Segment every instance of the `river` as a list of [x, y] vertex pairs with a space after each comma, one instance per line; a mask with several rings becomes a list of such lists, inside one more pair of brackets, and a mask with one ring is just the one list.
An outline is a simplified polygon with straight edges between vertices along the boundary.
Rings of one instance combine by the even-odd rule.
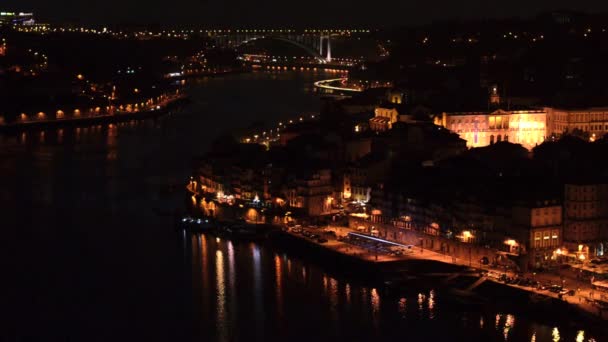
[[232, 75], [198, 80], [190, 85], [191, 103], [181, 111], [155, 120], [88, 127], [56, 129], [0, 137], [0, 197], [2, 237], [0, 243], [3, 274], [0, 302], [6, 315], [0, 331], [0, 340], [90, 341], [133, 340], [191, 341], [276, 340], [390, 340], [497, 340], [518, 341], [589, 340], [590, 332], [545, 323], [541, 318], [507, 312], [473, 311], [447, 304], [435, 289], [406, 294], [403, 298], [387, 298], [366, 283], [345, 277], [301, 255], [289, 253], [267, 244], [240, 243], [175, 231], [170, 218], [156, 215], [152, 208], [179, 209], [185, 206], [181, 190], [167, 196], [163, 191], [168, 185], [187, 183], [192, 158], [203, 153], [215, 137], [222, 133], [245, 128], [256, 120], [275, 122], [319, 110], [320, 101], [313, 91], [311, 83], [334, 75], [284, 72]]

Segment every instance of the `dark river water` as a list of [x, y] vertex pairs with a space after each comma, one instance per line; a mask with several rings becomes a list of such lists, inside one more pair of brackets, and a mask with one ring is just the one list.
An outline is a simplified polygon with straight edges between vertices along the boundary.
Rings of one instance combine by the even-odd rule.
[[2, 274], [0, 341], [163, 341], [316, 340], [509, 341], [589, 341], [593, 333], [561, 324], [548, 324], [539, 317], [505, 312], [469, 310], [446, 303], [441, 293], [432, 288], [404, 294], [402, 298], [386, 297], [371, 285], [343, 276], [308, 258], [265, 243], [234, 242], [203, 235], [192, 235], [176, 231], [170, 218], [158, 215], [152, 208], [181, 209], [186, 205], [181, 190], [169, 196], [162, 191], [170, 184], [186, 184], [192, 158], [203, 153], [215, 137], [224, 132], [246, 127], [255, 120], [275, 122], [319, 110], [319, 99], [312, 91], [312, 82], [335, 75], [284, 73], [277, 74], [257, 73], [206, 79], [191, 84], [192, 103], [180, 112], [156, 120], [0, 136], [0, 263]]

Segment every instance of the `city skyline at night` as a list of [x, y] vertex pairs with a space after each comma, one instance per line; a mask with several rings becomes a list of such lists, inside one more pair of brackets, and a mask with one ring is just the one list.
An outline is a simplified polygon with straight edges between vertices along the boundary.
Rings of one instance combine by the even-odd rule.
[[0, 246], [5, 264], [0, 301], [8, 314], [0, 331], [0, 341], [402, 341], [605, 341], [608, 337], [608, 63], [608, 3], [452, 1], [408, 2], [393, 0], [284, 3], [280, 1], [134, 0], [73, 1], [9, 0], [0, 6]]
[[276, 0], [267, 0], [263, 2], [255, 2], [240, 0], [230, 2], [193, 0], [180, 0], [169, 3], [159, 0], [153, 0], [143, 3], [136, 0], [112, 0], [89, 2], [65, 0], [52, 1], [36, 0], [15, 1], [9, 0], [2, 4], [3, 9], [9, 11], [32, 11], [37, 13], [43, 21], [60, 22], [73, 22], [87, 25], [118, 24], [223, 27], [296, 27], [301, 28], [313, 26], [326, 27], [361, 25], [381, 28], [386, 27], [420, 25], [445, 20], [469, 20], [493, 18], [530, 17], [538, 13], [557, 10], [568, 10], [592, 13], [604, 12], [608, 11], [608, 4], [600, 1], [591, 1], [576, 3], [564, 0], [554, 1], [545, 0], [530, 2], [520, 0], [494, 3], [478, 0], [459, 2], [443, 0], [432, 2], [384, 0], [372, 4], [362, 1], [354, 1], [336, 0], [329, 2], [314, 0], [299, 4], [286, 3]]

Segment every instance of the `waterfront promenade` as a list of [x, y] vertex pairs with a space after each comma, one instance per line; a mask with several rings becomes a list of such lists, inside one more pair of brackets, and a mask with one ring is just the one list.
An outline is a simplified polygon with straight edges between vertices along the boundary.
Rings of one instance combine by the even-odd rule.
[[84, 113], [78, 111], [78, 115], [66, 116], [62, 112], [61, 116], [53, 116], [41, 115], [31, 118], [23, 118], [13, 122], [0, 124], [0, 131], [5, 130], [25, 130], [31, 128], [50, 126], [77, 124], [97, 123], [106, 122], [110, 123], [136, 119], [143, 119], [161, 115], [174, 106], [187, 98], [187, 96], [182, 94], [176, 94], [174, 95], [166, 95], [157, 101], [150, 101], [142, 106], [141, 109], [126, 111], [128, 110], [115, 110], [98, 112], [94, 110]]
[[[325, 242], [320, 242], [318, 238], [312, 238], [293, 232], [293, 226], [289, 227], [284, 224], [277, 225], [283, 232], [294, 239], [299, 240], [313, 246], [324, 249], [330, 253], [334, 253], [352, 258], [365, 264], [381, 266], [387, 264], [405, 262], [413, 260], [431, 261], [459, 267], [469, 270], [471, 274], [480, 273], [486, 273], [503, 274], [509, 277], [514, 277], [518, 276], [535, 280], [545, 285], [556, 284], [575, 291], [574, 295], [568, 295], [560, 296], [556, 293], [527, 286], [509, 284], [489, 276], [483, 276], [467, 291], [473, 291], [486, 280], [525, 291], [543, 298], [552, 298], [562, 300], [590, 316], [602, 319], [608, 319], [608, 314], [603, 311], [601, 303], [607, 303], [606, 298], [599, 292], [593, 289], [590, 284], [568, 276], [549, 273], [534, 273], [530, 272], [522, 274], [513, 271], [472, 262], [470, 255], [467, 257], [454, 253], [450, 255], [419, 245], [405, 244], [403, 239], [391, 240], [391, 234], [386, 234], [378, 240], [383, 240], [387, 243], [394, 243], [410, 247], [407, 252], [400, 255], [382, 253], [347, 242], [343, 238], [352, 233], [360, 233], [357, 229], [336, 225], [328, 225], [324, 227], [302, 229], [325, 239]], [[199, 194], [188, 185], [186, 189], [192, 195]], [[335, 234], [326, 234], [331, 231]]]
[[[520, 275], [538, 281], [543, 284], [563, 284], [569, 289], [575, 290], [574, 295], [565, 295], [561, 297], [556, 293], [545, 290], [505, 283], [490, 277], [483, 277], [480, 282], [476, 283], [475, 287], [486, 281], [491, 281], [539, 295], [562, 300], [576, 307], [589, 314], [602, 319], [608, 319], [608, 315], [596, 302], [604, 300], [601, 293], [593, 289], [590, 284], [571, 278], [549, 273], [536, 274], [531, 272]], [[411, 252], [400, 255], [393, 255], [381, 254], [335, 239], [329, 238], [327, 243], [319, 243], [312, 239], [306, 239], [311, 243], [317, 244], [336, 252], [352, 256], [368, 262], [377, 263], [382, 263], [417, 259], [422, 260], [430, 260], [442, 263], [466, 267], [482, 272], [491, 272], [505, 274], [511, 278], [517, 275], [513, 272], [488, 266], [470, 267], [469, 260], [443, 254], [414, 245]], [[350, 228], [330, 225], [323, 229], [336, 232], [336, 236], [344, 236], [357, 231]], [[302, 239], [306, 238], [297, 234], [288, 233]]]

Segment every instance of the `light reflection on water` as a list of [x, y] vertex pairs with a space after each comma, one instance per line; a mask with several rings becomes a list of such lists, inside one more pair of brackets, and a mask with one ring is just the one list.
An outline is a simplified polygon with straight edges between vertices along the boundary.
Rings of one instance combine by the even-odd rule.
[[275, 286], [276, 296], [277, 314], [279, 319], [281, 319], [283, 315], [283, 295], [282, 280], [283, 282], [282, 273], [282, 268], [281, 259], [277, 253], [274, 257], [275, 265]]
[[[329, 274], [299, 258], [273, 251], [271, 247], [249, 242], [245, 243], [211, 238], [216, 244], [208, 245], [209, 237], [201, 234], [191, 248], [200, 249], [191, 251], [193, 259], [200, 260], [202, 283], [194, 282], [193, 293], [215, 298], [215, 305], [201, 317], [202, 325], [214, 328], [213, 335], [219, 340], [229, 340], [236, 337], [233, 327], [239, 325], [238, 336], [254, 336], [258, 339], [277, 337], [298, 336], [297, 331], [305, 335], [315, 333], [338, 337], [345, 333], [345, 329], [351, 329], [368, 338], [383, 336], [388, 324], [403, 327], [390, 332], [404, 335], [423, 336], [431, 331], [435, 337], [479, 336], [485, 340], [517, 341], [522, 338], [533, 341], [562, 340], [565, 333], [558, 327], [550, 327], [531, 322], [512, 313], [500, 313], [469, 312], [463, 308], [451, 306], [443, 300], [440, 291], [433, 289], [420, 292], [404, 292], [401, 297], [385, 296], [381, 288], [347, 280], [333, 274]], [[584, 341], [587, 334], [583, 331], [570, 331], [571, 340]], [[209, 269], [206, 265], [212, 259], [216, 268]], [[496, 324], [488, 326], [485, 322], [493, 318]], [[313, 330], [301, 331], [307, 326], [315, 326]], [[214, 322], [210, 326], [203, 322]], [[212, 279], [209, 284], [204, 279]]]
[[[246, 127], [254, 120], [277, 122], [289, 116], [318, 111], [320, 100], [302, 92], [315, 76], [281, 74], [271, 81], [267, 75], [242, 75], [210, 79], [193, 92], [193, 102], [185, 112], [152, 121], [135, 121], [90, 127], [68, 127], [0, 136], [0, 197], [5, 225], [2, 240], [8, 247], [10, 260], [15, 271], [2, 279], [20, 279], [16, 299], [8, 303], [9, 312], [17, 313], [8, 325], [23, 331], [37, 330], [46, 337], [32, 340], [64, 340], [72, 332], [77, 331], [75, 340], [122, 340], [125, 333], [138, 337], [131, 340], [161, 339], [166, 340], [235, 340], [239, 338], [301, 340], [384, 340], [395, 335], [401, 340], [455, 340], [464, 335], [481, 340], [503, 340], [504, 325], [497, 329], [491, 324], [496, 312], [469, 312], [448, 305], [440, 290], [431, 297], [430, 290], [420, 291], [426, 298], [420, 310], [417, 304], [418, 292], [407, 292], [394, 297], [386, 296], [380, 287], [324, 271], [324, 267], [291, 255], [279, 255], [270, 246], [226, 241], [207, 236], [174, 232], [171, 218], [157, 216], [150, 208], [183, 208], [184, 200], [181, 193], [166, 198], [159, 195], [159, 189], [170, 183], [179, 186], [189, 178], [190, 158], [202, 154], [218, 133]], [[509, 340], [551, 341], [554, 327], [536, 323], [536, 318], [514, 316], [516, 323], [509, 331]], [[575, 340], [579, 331], [558, 325], [561, 340]], [[181, 333], [198, 338], [170, 338]], [[584, 338], [590, 340], [595, 336], [589, 331], [584, 331]], [[484, 325], [462, 323], [483, 321]]]
[[223, 255], [222, 251], [218, 249], [215, 254], [216, 262], [216, 295], [217, 301], [216, 326], [219, 333], [219, 339], [222, 341], [226, 341], [228, 336], [227, 335], [227, 326], [225, 322], [227, 318], [226, 315], [226, 289], [224, 267], [224, 262]]

